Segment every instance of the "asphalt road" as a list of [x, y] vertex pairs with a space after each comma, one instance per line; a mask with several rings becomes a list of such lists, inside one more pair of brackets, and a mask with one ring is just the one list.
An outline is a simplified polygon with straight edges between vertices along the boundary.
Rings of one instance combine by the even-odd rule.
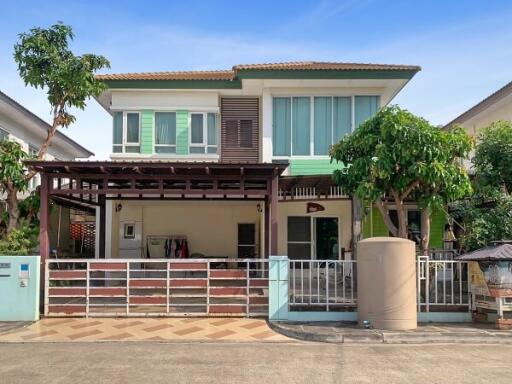
[[171, 383], [385, 383], [512, 383], [512, 345], [482, 345], [342, 345], [303, 343], [266, 344], [262, 343], [240, 344], [210, 343], [178, 344], [138, 343], [30, 343], [26, 344], [0, 344], [0, 384], [44, 383], [48, 384], [61, 383], [65, 384], [94, 383], [124, 384], [139, 383], [150, 384]]

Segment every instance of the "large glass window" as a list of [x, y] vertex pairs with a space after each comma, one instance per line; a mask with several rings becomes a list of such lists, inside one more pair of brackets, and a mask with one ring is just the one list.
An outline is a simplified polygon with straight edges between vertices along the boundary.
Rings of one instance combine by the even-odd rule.
[[217, 153], [217, 119], [215, 113], [191, 113], [190, 118], [190, 141], [189, 152], [192, 154], [213, 154]]
[[113, 122], [113, 153], [140, 153], [140, 114], [137, 112], [115, 112]]
[[[299, 97], [273, 97], [273, 156], [327, 156], [331, 146], [352, 131], [352, 97], [338, 96], [303, 96]], [[358, 102], [363, 110], [358, 116], [367, 118], [374, 114], [378, 105], [378, 96], [362, 96]]]
[[176, 153], [176, 112], [155, 112], [155, 153]]

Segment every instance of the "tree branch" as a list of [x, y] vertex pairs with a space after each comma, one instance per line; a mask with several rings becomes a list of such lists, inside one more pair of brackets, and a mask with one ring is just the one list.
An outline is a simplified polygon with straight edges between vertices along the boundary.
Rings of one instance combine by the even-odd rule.
[[389, 215], [389, 210], [385, 207], [383, 202], [381, 198], [375, 202], [375, 204], [379, 210], [387, 227], [392, 234], [393, 236], [397, 237], [398, 235], [398, 230], [396, 226], [393, 223]]
[[402, 195], [402, 200], [406, 199], [409, 195], [415, 188], [419, 186], [419, 181], [415, 180], [417, 181], [412, 182], [405, 190]]

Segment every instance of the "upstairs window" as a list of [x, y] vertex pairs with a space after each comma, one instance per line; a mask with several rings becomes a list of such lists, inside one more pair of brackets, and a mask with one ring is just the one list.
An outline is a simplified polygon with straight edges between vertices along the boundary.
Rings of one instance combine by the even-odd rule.
[[[30, 191], [34, 190], [38, 186], [40, 185], [40, 175], [36, 173], [29, 181], [28, 187]], [[39, 149], [35, 146], [29, 144], [28, 150], [28, 154], [31, 158], [36, 159], [38, 155], [39, 151]]]
[[194, 112], [190, 114], [190, 129], [189, 152], [191, 154], [217, 154], [217, 119], [215, 113], [200, 113]]
[[361, 123], [376, 113], [379, 105], [379, 96], [302, 96], [298, 97], [273, 97], [273, 155], [286, 157], [295, 156], [327, 156], [331, 146], [339, 141]]
[[172, 153], [172, 154], [176, 153], [176, 112], [155, 112], [155, 153], [166, 154]]
[[115, 112], [114, 115], [113, 138], [113, 153], [140, 153], [140, 112]]
[[0, 129], [0, 141], [4, 140], [8, 140], [9, 138], [9, 132], [1, 128]]

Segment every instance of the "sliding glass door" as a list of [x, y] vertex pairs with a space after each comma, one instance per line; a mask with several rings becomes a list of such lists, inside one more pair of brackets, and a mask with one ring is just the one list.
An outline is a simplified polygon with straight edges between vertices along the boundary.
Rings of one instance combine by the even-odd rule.
[[339, 240], [340, 236], [339, 232], [339, 219], [334, 217], [288, 216], [287, 225], [287, 245], [288, 257], [292, 260], [307, 260], [311, 259], [328, 260], [335, 260], [339, 259], [340, 249]]

